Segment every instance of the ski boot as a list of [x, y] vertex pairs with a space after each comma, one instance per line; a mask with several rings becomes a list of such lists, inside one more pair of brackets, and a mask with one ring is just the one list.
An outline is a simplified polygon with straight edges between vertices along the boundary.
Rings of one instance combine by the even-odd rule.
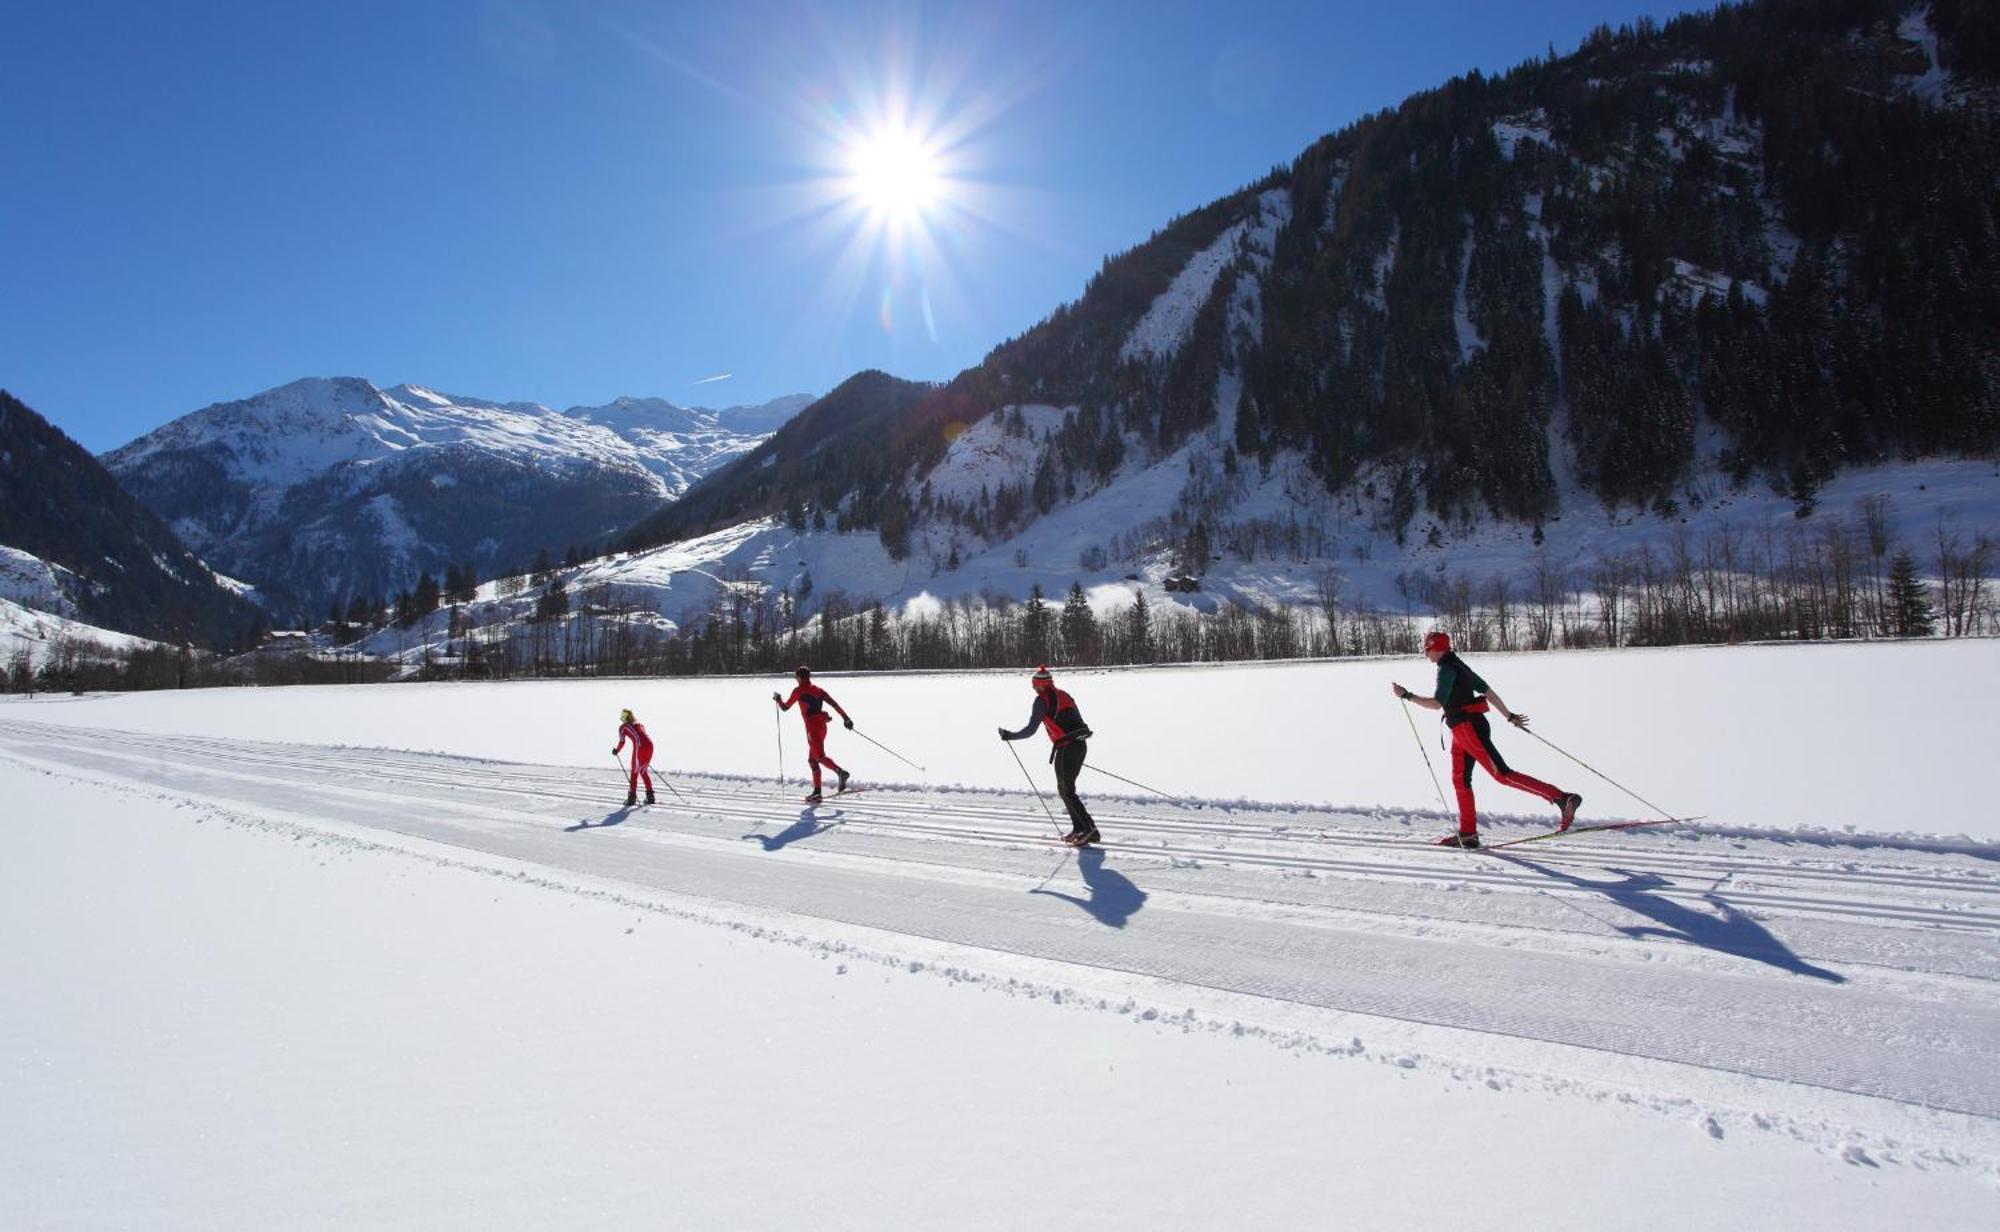
[[638, 806], [638, 799], [636, 793], [629, 793], [624, 802], [624, 807], [630, 808]]
[[843, 769], [836, 771], [838, 777], [836, 789], [836, 794], [842, 793], [847, 790], [850, 777], [849, 773]]
[[1436, 841], [1435, 845], [1447, 847], [1477, 850], [1481, 845], [1479, 837], [1476, 832], [1465, 833], [1453, 832]]
[[644, 803], [649, 806], [656, 804], [654, 792], [649, 789], [644, 796]]
[[817, 805], [823, 802], [823, 796], [821, 791], [817, 788], [803, 798], [803, 802], [809, 805]]
[[1101, 836], [1097, 828], [1093, 825], [1086, 827], [1076, 828], [1063, 837], [1063, 842], [1067, 845], [1078, 849], [1099, 841]]
[[1557, 802], [1560, 812], [1558, 832], [1567, 831], [1571, 826], [1576, 814], [1582, 803], [1582, 797], [1576, 793], [1566, 793]]

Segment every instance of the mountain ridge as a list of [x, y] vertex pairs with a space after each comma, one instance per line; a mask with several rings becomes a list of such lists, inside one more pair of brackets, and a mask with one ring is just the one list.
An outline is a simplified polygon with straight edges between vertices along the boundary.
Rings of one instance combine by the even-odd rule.
[[337, 602], [388, 595], [456, 565], [491, 571], [524, 565], [539, 550], [596, 542], [684, 491], [710, 469], [763, 438], [731, 426], [783, 418], [811, 400], [802, 394], [718, 412], [651, 399], [622, 398], [610, 404], [555, 410], [537, 403], [448, 395], [411, 382], [382, 389], [360, 377], [307, 378], [183, 415], [102, 456], [111, 473], [221, 569], [251, 583], [281, 614], [314, 620]]

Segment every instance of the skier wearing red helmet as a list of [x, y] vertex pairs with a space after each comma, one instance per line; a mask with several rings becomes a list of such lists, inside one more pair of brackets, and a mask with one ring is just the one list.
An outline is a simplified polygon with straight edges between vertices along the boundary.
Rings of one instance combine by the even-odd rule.
[[1028, 721], [1022, 729], [1011, 731], [1003, 727], [997, 729], [1001, 739], [1011, 741], [1029, 737], [1039, 725], [1053, 741], [1050, 760], [1055, 768], [1058, 790], [1072, 823], [1072, 830], [1063, 840], [1071, 846], [1081, 847], [1100, 840], [1099, 831], [1076, 791], [1076, 780], [1087, 755], [1087, 739], [1092, 733], [1083, 720], [1075, 700], [1066, 692], [1056, 688], [1048, 666], [1042, 664], [1031, 679], [1036, 699]]
[[1431, 631], [1423, 639], [1423, 652], [1438, 669], [1436, 688], [1432, 697], [1424, 697], [1392, 682], [1392, 691], [1398, 698], [1427, 709], [1441, 710], [1451, 737], [1452, 778], [1459, 808], [1459, 829], [1437, 841], [1439, 845], [1475, 849], [1480, 846], [1472, 784], [1473, 765], [1482, 766], [1497, 782], [1536, 795], [1560, 808], [1558, 830], [1568, 830], [1583, 798], [1510, 768], [1492, 743], [1490, 726], [1485, 715], [1490, 707], [1516, 726], [1526, 730], [1529, 716], [1509, 711], [1498, 694], [1454, 652], [1447, 632]]
[[797, 704], [800, 708], [808, 742], [808, 758], [813, 780], [813, 790], [804, 800], [815, 805], [822, 801], [822, 767], [833, 769], [838, 777], [836, 792], [846, 791], [850, 774], [826, 755], [823, 743], [831, 721], [824, 708], [830, 706], [839, 713], [846, 728], [853, 729], [854, 722], [830, 693], [811, 683], [810, 669], [802, 665], [795, 670], [796, 687], [788, 698], [774, 692], [771, 698], [785, 711]]

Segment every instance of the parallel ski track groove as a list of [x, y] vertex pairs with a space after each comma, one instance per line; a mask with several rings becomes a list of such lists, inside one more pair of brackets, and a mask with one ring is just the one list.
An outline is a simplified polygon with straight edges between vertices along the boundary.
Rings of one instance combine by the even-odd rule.
[[[960, 944], [1299, 1004], [1688, 1065], [1988, 1118], [2000, 1117], [2000, 1088], [1987, 1065], [1996, 1044], [1986, 1006], [1995, 981], [1947, 982], [1902, 995], [1900, 982], [1861, 986], [1846, 995], [1770, 977], [1763, 968], [1655, 967], [1637, 950], [1629, 963], [1585, 959], [1508, 943], [1469, 948], [1429, 934], [1372, 936], [1331, 963], [1316, 961], [1317, 932], [1278, 920], [1225, 920], [1194, 907], [1148, 913], [1134, 934], [1074, 927], [1007, 903], [1011, 895], [971, 880], [946, 893], [942, 882], [911, 915], [890, 872], [937, 866], [979, 875], [987, 865], [865, 853], [845, 863], [777, 860], [738, 880], [745, 902]], [[713, 832], [644, 823], [607, 843], [570, 843], [548, 832], [572, 802], [601, 815], [609, 804], [587, 770], [474, 763], [468, 759], [240, 741], [188, 740], [0, 723], [27, 759], [141, 785], [165, 766], [170, 792], [263, 802], [282, 815], [289, 785], [305, 814], [615, 879], [647, 868], [642, 883], [704, 896], [723, 844]], [[945, 815], [945, 824], [852, 817], [842, 828], [919, 835], [1019, 849], [1046, 842], [1023, 796], [1018, 812], [997, 804]], [[1408, 869], [1359, 866], [1351, 875], [1416, 876], [1429, 883], [1472, 883], [1561, 895], [1503, 871], [1494, 882], [1454, 853], [1431, 852], [1386, 835], [1369, 845], [1400, 850]], [[801, 818], [797, 801], [748, 786], [697, 793], [697, 802], [657, 806], [664, 816], [777, 823]], [[1197, 857], [1216, 864], [1261, 863], [1298, 869], [1328, 864], [1217, 850]], [[1653, 854], [1646, 845], [1592, 844], [1596, 854], [1643, 868]], [[1580, 1004], [1569, 993], [1574, 978], [1590, 972], [1609, 995]], [[1737, 861], [1759, 875], [1801, 875], [1781, 857], [1759, 864], [1753, 852]], [[982, 825], [996, 813], [1020, 820], [1010, 833], [951, 826], [953, 814]], [[1881, 919], [1876, 904], [1814, 903], [1823, 913]], [[1179, 863], [1189, 850], [1120, 846], [1120, 854]], [[1826, 869], [1830, 888], [1881, 889], [1844, 877]], [[1966, 888], [1942, 876], [1923, 885], [1958, 895]], [[1797, 1027], [1774, 1041], [1771, 1016]], [[1757, 992], [1740, 1005], [1719, 991]], [[925, 844], [934, 855], [949, 856], [950, 844]], [[1524, 937], [1536, 926], [1500, 925]]]
[[[1405, 835], [1336, 830], [1309, 820], [1312, 810], [1303, 808], [1271, 815], [1301, 819], [1295, 826], [1250, 822], [1201, 822], [1094, 810], [1107, 826], [1150, 833], [1199, 835], [1214, 838], [1242, 838], [1275, 844], [1318, 844], [1327, 842], [1407, 852], [1415, 840]], [[1632, 852], [1654, 866], [1669, 864], [1687, 869], [1691, 877], [1699, 869], [1718, 876], [1726, 873], [1820, 879], [1930, 889], [1947, 886], [1960, 893], [2000, 895], [2000, 878], [1978, 880], [1855, 868], [1813, 868], [1650, 845]], [[987, 818], [1021, 821], [1026, 830], [1028, 813], [1018, 804], [960, 799], [970, 792], [946, 792], [948, 807], [919, 787], [899, 786], [870, 787], [868, 808], [976, 820]], [[687, 777], [719, 786], [694, 788], [697, 795], [763, 799], [779, 804], [802, 803], [795, 795], [750, 785], [748, 780], [676, 770], [678, 786]], [[590, 779], [592, 772], [565, 767], [539, 767], [532, 771], [509, 763], [504, 771], [484, 768], [490, 763], [472, 761], [485, 776], [509, 775], [527, 791], [546, 791], [549, 779], [577, 783]], [[1541, 848], [1533, 854], [1536, 861], [1558, 863], [1597, 856], [1615, 848], [1603, 840], [1564, 840], [1566, 847]], [[375, 770], [388, 763], [415, 769], [439, 770], [437, 760], [398, 761], [368, 752], [364, 760], [344, 763]], [[1360, 818], [1364, 812], [1327, 805], [1325, 812]], [[583, 802], [598, 802], [602, 797], [594, 794], [565, 796]], [[214, 747], [240, 752], [246, 742], [228, 742]], [[1774, 832], [1769, 841], [1794, 842], [1788, 835]], [[1152, 849], [1120, 844], [1123, 849], [1142, 853]], [[1837, 857], [1822, 856], [1821, 863], [1832, 863]], [[200, 740], [186, 737], [191, 746]]]
[[[178, 747], [222, 762], [341, 775], [360, 769], [370, 778], [456, 791], [474, 791], [603, 805], [602, 795], [570, 790], [589, 773], [550, 766], [538, 772], [509, 765], [506, 784], [482, 762], [472, 782], [442, 763], [443, 755], [403, 757], [346, 750], [193, 737], [137, 737], [128, 746], [140, 758]], [[898, 789], [874, 788], [864, 803], [848, 799], [840, 807], [855, 812], [922, 813], [929, 821], [851, 816], [843, 819], [848, 828], [909, 834], [1008, 848], [1032, 847], [1054, 839], [1027, 823], [1023, 806], [986, 805], [940, 808], [923, 800], [893, 801], [883, 797]], [[1169, 845], [1145, 846], [1115, 842], [1102, 844], [1107, 851], [1185, 866], [1202, 862], [1434, 882], [1446, 880], [1503, 887], [1517, 884], [1513, 872], [1490, 871], [1465, 863], [1409, 866], [1331, 857], [1289, 857], [1256, 852]], [[2000, 914], [1906, 905], [1895, 907], [1738, 888], [1728, 892], [1731, 903], [1841, 917], [1858, 917], [1977, 932], [2000, 931]], [[653, 807], [669, 814], [727, 816], [762, 824], [784, 820], [784, 815], [744, 806], [756, 801], [785, 806], [802, 803], [794, 797], [753, 787], [718, 790], [690, 786], [699, 802], [682, 805], [667, 794]], [[1811, 870], [1733, 859], [1730, 872], [1800, 879], [1849, 880], [1849, 870]], [[1156, 824], [1156, 818], [1103, 814], [1104, 824], [1182, 834], [1213, 833], [1185, 823]], [[1355, 841], [1274, 835], [1270, 826], [1233, 825], [1222, 835], [1266, 842]], [[947, 824], [954, 816], [974, 825], [996, 816], [1024, 819], [1020, 832], [1001, 832]], [[1909, 878], [1909, 884], [1960, 893], [1982, 886], [1953, 879]], [[1664, 886], [1654, 892], [1686, 903], [1706, 900], [1704, 891]], [[1366, 845], [1411, 850], [1411, 840], [1389, 837], [1369, 840]], [[1440, 861], [1465, 860], [1456, 852], [1439, 854]], [[1648, 851], [1632, 863], [1651, 862], [1656, 852]], [[1553, 885], [1544, 889], [1557, 894], [1577, 893]], [[342, 785], [367, 789], [366, 781]], [[1588, 854], [1603, 854], [1600, 843]]]

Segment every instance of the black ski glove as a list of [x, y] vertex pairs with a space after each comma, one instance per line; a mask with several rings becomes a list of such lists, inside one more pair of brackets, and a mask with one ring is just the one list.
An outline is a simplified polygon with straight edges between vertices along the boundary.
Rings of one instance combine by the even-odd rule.
[[855, 727], [854, 722], [851, 717], [843, 716], [843, 722], [846, 729], [851, 730]]
[[1006, 741], [1011, 738], [1008, 729], [1001, 727], [997, 729], [1000, 740]]

